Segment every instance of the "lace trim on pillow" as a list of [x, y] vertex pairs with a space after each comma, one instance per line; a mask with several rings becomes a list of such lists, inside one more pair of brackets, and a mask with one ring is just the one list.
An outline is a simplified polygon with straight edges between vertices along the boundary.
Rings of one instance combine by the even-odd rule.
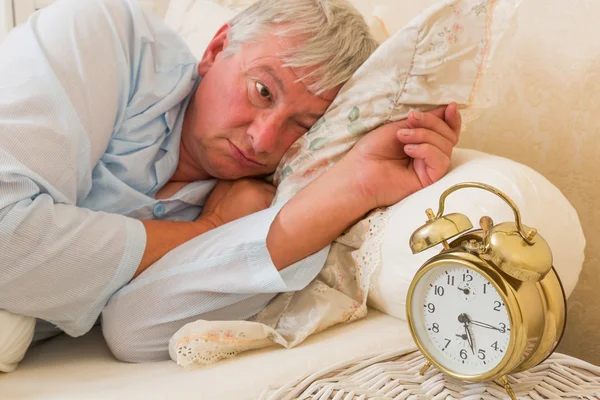
[[190, 338], [186, 337], [181, 340], [177, 346], [177, 364], [184, 367], [187, 367], [193, 364], [208, 365], [221, 360], [232, 358], [244, 351], [266, 347], [274, 343], [269, 340], [252, 340], [226, 343], [219, 340], [213, 342], [214, 338], [208, 338], [204, 335]]
[[374, 211], [368, 218], [368, 231], [366, 232], [364, 241], [359, 249], [352, 254], [356, 264], [358, 273], [357, 280], [360, 287], [363, 293], [361, 305], [354, 313], [349, 316], [347, 322], [355, 321], [367, 315], [367, 300], [370, 287], [371, 277], [378, 272], [382, 264], [382, 253], [381, 249], [388, 222], [392, 213], [390, 212], [389, 208], [382, 208]]

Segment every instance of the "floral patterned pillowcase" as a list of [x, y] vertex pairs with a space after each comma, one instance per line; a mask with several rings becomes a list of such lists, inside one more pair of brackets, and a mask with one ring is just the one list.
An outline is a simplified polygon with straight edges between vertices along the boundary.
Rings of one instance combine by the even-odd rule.
[[365, 134], [377, 127], [388, 122], [405, 119], [412, 109], [428, 110], [438, 105], [456, 102], [463, 107], [469, 105], [485, 66], [520, 0], [447, 0], [430, 8], [415, 18], [404, 28], [383, 43], [344, 86], [325, 114], [311, 129], [308, 133], [292, 145], [281, 161], [273, 177], [273, 182], [278, 188], [274, 203], [286, 202], [305, 186], [332, 166]]

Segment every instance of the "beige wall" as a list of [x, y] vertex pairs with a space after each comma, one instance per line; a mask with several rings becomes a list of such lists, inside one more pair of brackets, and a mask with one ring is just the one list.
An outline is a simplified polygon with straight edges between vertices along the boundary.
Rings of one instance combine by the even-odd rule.
[[12, 15], [11, 0], [0, 0], [0, 43], [4, 39], [5, 35], [12, 26]]
[[597, 30], [600, 3], [596, 0], [552, 1], [542, 0], [527, 0], [522, 3], [512, 34], [499, 49], [476, 97], [476, 104], [487, 103], [494, 104], [478, 119], [466, 126], [460, 145], [504, 156], [528, 165], [546, 176], [564, 193], [578, 211], [587, 240], [586, 259], [579, 283], [569, 301], [567, 330], [559, 351], [600, 365], [600, 83], [600, 35], [590, 33]]

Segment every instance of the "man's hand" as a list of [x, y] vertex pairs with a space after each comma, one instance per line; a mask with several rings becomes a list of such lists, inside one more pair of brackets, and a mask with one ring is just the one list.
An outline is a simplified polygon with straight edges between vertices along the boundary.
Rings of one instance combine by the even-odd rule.
[[412, 112], [408, 119], [384, 125], [374, 130], [363, 137], [345, 158], [340, 163], [340, 168], [345, 168], [357, 177], [358, 190], [368, 200], [372, 202], [370, 208], [391, 205], [396, 203], [411, 194], [439, 180], [447, 173], [453, 148], [458, 143], [461, 127], [461, 118], [456, 104], [446, 105], [427, 113]]
[[359, 141], [349, 153], [333, 167], [302, 190], [283, 207], [272, 224], [267, 239], [267, 246], [274, 264], [280, 270], [321, 249], [334, 240], [346, 229], [374, 208], [395, 204], [409, 195], [439, 180], [448, 171], [451, 152], [458, 141], [461, 123], [456, 103], [422, 114], [422, 119], [412, 113], [407, 120], [385, 125], [369, 133]]
[[231, 181], [220, 180], [216, 185], [205, 204], [199, 220], [209, 221], [216, 227], [251, 214], [265, 209], [269, 207], [275, 195], [276, 190], [274, 186], [262, 180], [250, 178], [245, 178]]

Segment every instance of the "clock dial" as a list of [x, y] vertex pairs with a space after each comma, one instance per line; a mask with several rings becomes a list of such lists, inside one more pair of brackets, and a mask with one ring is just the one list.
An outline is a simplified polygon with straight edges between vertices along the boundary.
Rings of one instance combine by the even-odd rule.
[[477, 375], [491, 370], [500, 363], [506, 354], [509, 345], [511, 334], [510, 319], [503, 299], [493, 285], [481, 274], [467, 267], [456, 264], [445, 264], [431, 269], [421, 278], [415, 287], [411, 305], [415, 328], [424, 347], [441, 365], [453, 372], [464, 375]]

